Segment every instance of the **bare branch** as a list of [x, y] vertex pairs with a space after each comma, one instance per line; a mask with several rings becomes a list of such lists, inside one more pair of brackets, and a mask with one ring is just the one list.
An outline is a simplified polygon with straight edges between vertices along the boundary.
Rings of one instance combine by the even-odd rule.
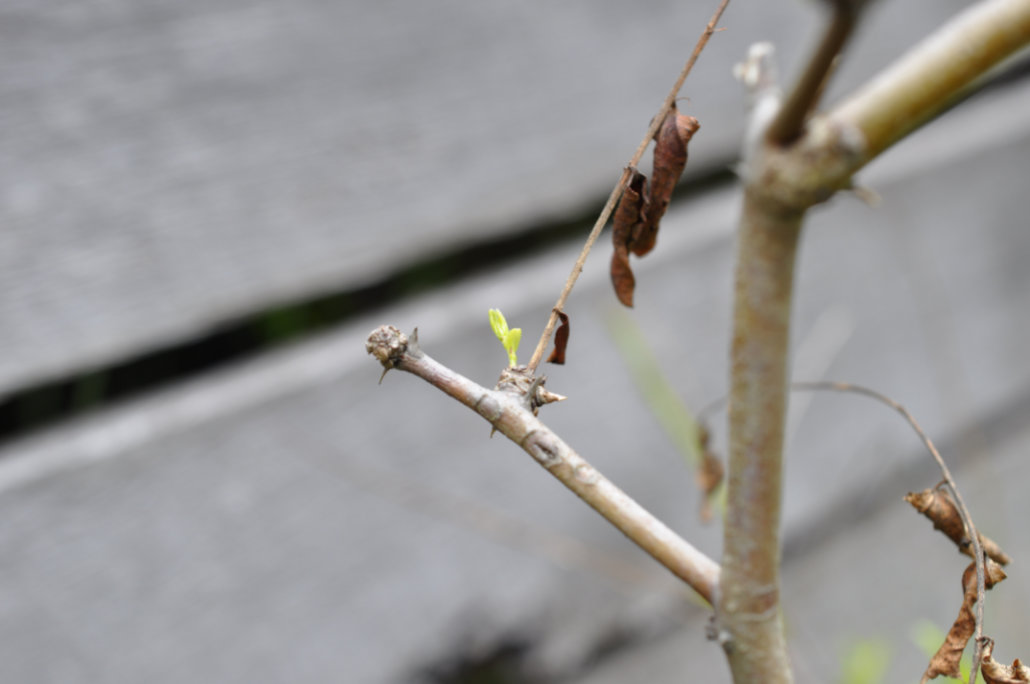
[[534, 409], [541, 401], [538, 396], [543, 381], [538, 378], [528, 385], [528, 392], [519, 391], [513, 383], [505, 382], [497, 390], [486, 389], [437, 362], [419, 349], [416, 334], [410, 338], [391, 326], [382, 326], [371, 333], [366, 344], [367, 351], [378, 359], [386, 370], [396, 368], [420, 377], [481, 415], [497, 430], [530, 454], [535, 460], [644, 550], [691, 587], [710, 603], [714, 603], [719, 577], [719, 565], [677, 535], [597, 471], [535, 416]]
[[865, 139], [860, 156], [850, 170], [851, 174], [894, 143], [944, 110], [982, 75], [1010, 55], [1030, 43], [1030, 4], [1024, 0], [986, 0], [973, 4], [915, 47], [829, 114], [831, 121], [857, 129]]
[[789, 145], [801, 135], [807, 118], [817, 105], [836, 60], [857, 24], [858, 6], [846, 0], [838, 0], [832, 3], [833, 13], [820, 43], [795, 87], [786, 100], [767, 131], [767, 140], [772, 144], [782, 146]]

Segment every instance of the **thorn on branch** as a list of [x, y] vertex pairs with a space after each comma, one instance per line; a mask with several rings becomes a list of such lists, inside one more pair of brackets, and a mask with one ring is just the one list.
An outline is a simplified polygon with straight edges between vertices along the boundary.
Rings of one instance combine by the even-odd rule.
[[531, 370], [525, 366], [504, 368], [496, 385], [495, 390], [509, 393], [517, 396], [522, 402], [534, 415], [538, 415], [539, 407], [549, 403], [565, 400], [567, 397], [546, 390], [543, 386], [547, 379], [545, 375], [535, 376]]

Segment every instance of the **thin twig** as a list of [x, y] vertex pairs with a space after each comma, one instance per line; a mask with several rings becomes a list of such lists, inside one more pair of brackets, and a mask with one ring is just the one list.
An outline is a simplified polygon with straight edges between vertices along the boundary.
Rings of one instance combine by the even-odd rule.
[[980, 662], [980, 641], [983, 635], [983, 609], [985, 598], [985, 583], [986, 579], [984, 556], [979, 534], [949, 469], [932, 441], [912, 415], [904, 406], [887, 396], [874, 390], [862, 386], [840, 382], [799, 382], [791, 384], [791, 388], [796, 390], [829, 391], [858, 394], [872, 398], [890, 407], [903, 416], [918, 435], [936, 462], [949, 489], [957, 505], [957, 509], [966, 529], [966, 533], [973, 546], [977, 577], [977, 605], [975, 615], [975, 642], [974, 665], [971, 675], [970, 684], [974, 681]]
[[692, 53], [657, 113], [652, 120], [643, 139], [623, 171], [585, 242], [556, 303], [551, 312], [547, 323], [527, 367], [532, 374], [539, 365], [558, 320], [558, 312], [563, 311], [567, 299], [583, 268], [590, 251], [603, 229], [630, 179], [632, 172], [637, 166], [650, 142], [654, 137], [676, 99], [682, 86], [712, 34], [716, 32], [716, 26], [730, 0], [721, 0], [720, 4], [705, 28]]
[[437, 362], [419, 349], [416, 335], [408, 337], [392, 326], [382, 326], [371, 333], [366, 344], [367, 351], [378, 359], [386, 370], [394, 368], [413, 373], [473, 410], [487, 420], [492, 426], [532, 456], [537, 462], [655, 559], [696, 591], [709, 603], [714, 602], [719, 579], [719, 565], [675, 533], [597, 471], [534, 415], [533, 409], [540, 380], [531, 383], [528, 395], [501, 389], [487, 389]]
[[857, 6], [848, 0], [836, 0], [833, 4], [833, 14], [826, 28], [821, 41], [798, 81], [768, 129], [766, 139], [774, 145], [785, 146], [795, 141], [802, 133], [806, 119], [818, 103], [834, 64], [857, 24]]

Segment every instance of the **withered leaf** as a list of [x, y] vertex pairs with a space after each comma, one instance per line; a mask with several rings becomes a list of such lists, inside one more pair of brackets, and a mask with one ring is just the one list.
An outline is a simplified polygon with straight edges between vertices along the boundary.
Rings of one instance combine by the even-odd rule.
[[632, 177], [622, 196], [614, 214], [612, 236], [614, 249], [610, 269], [611, 278], [618, 299], [625, 306], [632, 307], [635, 281], [629, 262], [629, 250], [634, 234], [638, 233], [646, 215], [647, 191], [646, 176], [634, 170]]
[[[956, 678], [961, 678], [960, 659], [968, 641], [975, 631], [975, 620], [973, 609], [977, 599], [976, 574], [975, 563], [971, 563], [962, 575], [963, 601], [959, 614], [945, 638], [944, 642], [932, 658], [921, 681], [923, 683], [940, 675]], [[1006, 577], [1003, 568], [988, 558], [985, 564], [985, 586], [988, 590]]]
[[627, 307], [632, 307], [635, 287], [635, 279], [630, 266], [628, 248], [623, 244], [622, 246], [616, 246], [612, 256], [610, 267], [610, 274], [616, 295], [620, 302]]
[[622, 244], [628, 246], [632, 243], [634, 234], [639, 231], [639, 227], [646, 219], [646, 209], [648, 202], [648, 194], [646, 177], [638, 171], [634, 170], [630, 180], [621, 198], [613, 216], [613, 245]]
[[[973, 557], [972, 545], [966, 534], [963, 522], [956, 506], [950, 495], [944, 489], [929, 489], [916, 493], [911, 492], [904, 497], [915, 509], [933, 522], [934, 528], [939, 530], [951, 539], [963, 554]], [[980, 534], [980, 540], [986, 555], [999, 564], [1006, 565], [1011, 562], [1011, 558], [1004, 552], [996, 542]]]
[[724, 468], [722, 462], [709, 447], [710, 433], [706, 425], [698, 424], [698, 436], [701, 449], [702, 457], [695, 475], [695, 481], [703, 495], [700, 513], [702, 522], [707, 523], [713, 518], [711, 502], [712, 496], [722, 482], [724, 475]]
[[674, 189], [687, 163], [687, 144], [699, 128], [699, 121], [694, 117], [680, 114], [674, 104], [667, 114], [655, 137], [652, 177], [649, 200], [646, 210], [646, 220], [632, 240], [631, 251], [638, 256], [643, 256], [652, 250], [655, 245], [660, 221], [667, 209]]
[[1014, 660], [1012, 666], [1006, 666], [993, 660], [994, 639], [985, 638], [983, 642], [981, 666], [981, 672], [987, 684], [1013, 684], [1023, 682], [1030, 682], [1030, 668], [1022, 664], [1018, 658]]
[[561, 365], [565, 364], [565, 355], [568, 342], [570, 328], [569, 325], [569, 318], [567, 314], [559, 310], [557, 313], [560, 320], [560, 325], [555, 334], [554, 338], [555, 346], [547, 360], [550, 363]]

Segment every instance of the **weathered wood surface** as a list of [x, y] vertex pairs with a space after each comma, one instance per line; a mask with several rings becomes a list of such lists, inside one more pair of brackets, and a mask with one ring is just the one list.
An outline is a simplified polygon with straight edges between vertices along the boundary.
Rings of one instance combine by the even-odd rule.
[[[493, 438], [482, 420], [412, 377], [393, 372], [377, 387], [379, 368], [363, 351], [364, 337], [379, 323], [419, 328], [424, 350], [484, 384], [495, 378], [505, 357], [486, 323], [486, 309], [499, 306], [532, 344], [574, 257], [570, 246], [367, 317], [332, 334], [7, 447], [0, 462], [0, 680], [55, 682], [325, 682], [395, 682], [462, 649], [472, 654], [510, 636], [529, 638], [531, 662], [548, 671], [577, 671], [604, 636], [619, 628], [661, 631], [680, 619], [700, 655], [690, 663], [705, 681], [722, 681], [724, 666], [716, 648], [703, 642], [703, 611], [668, 597], [672, 581], [510, 444]], [[877, 210], [845, 195], [811, 217], [799, 267], [796, 376], [862, 381], [904, 402], [940, 442], [1025, 404], [1030, 372], [1025, 361], [1030, 235], [1024, 228], [1030, 205], [1025, 182], [1030, 140], [1025, 85], [958, 109], [870, 169], [865, 179], [884, 197]], [[547, 369], [550, 387], [572, 398], [545, 411], [546, 420], [613, 480], [711, 554], [719, 555], [718, 529], [698, 527], [691, 475], [644, 407], [611, 338], [611, 325], [626, 325], [608, 288], [604, 250], [589, 265], [568, 307], [574, 324], [567, 367]], [[636, 319], [687, 402], [695, 407], [723, 392], [736, 193], [723, 189], [669, 212], [656, 254], [640, 262]], [[903, 495], [896, 468], [924, 460], [914, 436], [887, 409], [853, 397], [794, 398], [785, 519], [788, 546], [848, 536], [850, 521], [839, 502]], [[955, 606], [910, 590], [911, 576], [897, 583], [883, 538], [874, 536], [857, 552], [847, 546], [817, 567], [867, 566], [862, 585], [891, 591], [899, 616], [929, 617], [946, 626]], [[1019, 546], [1024, 459], [1004, 459], [994, 490], [972, 489], [969, 503], [978, 519], [1000, 521], [999, 541]], [[810, 591], [790, 590], [800, 615], [817, 609], [825, 622], [792, 621], [792, 634], [828, 641], [832, 577], [793, 567], [812, 583]], [[914, 514], [898, 539], [921, 535], [908, 549], [944, 548], [925, 574], [962, 563]], [[834, 672], [835, 643], [824, 653], [805, 652], [819, 673]], [[604, 560], [577, 561], [571, 538], [589, 544]], [[836, 520], [837, 528], [812, 531], [818, 520]], [[1027, 613], [1015, 590], [1005, 598]], [[952, 463], [968, 454], [945, 450]]]
[[[583, 211], [613, 183], [714, 7], [704, 3], [529, 2], [318, 2], [118, 0], [96, 4], [70, 0], [11, 0], [0, 9], [0, 224], [0, 316], [4, 329], [4, 352], [0, 359], [0, 394], [190, 338], [228, 319], [315, 293], [359, 286], [432, 253]], [[691, 174], [731, 162], [742, 120], [741, 98], [729, 70], [753, 40], [776, 40], [789, 69], [810, 39], [816, 12], [795, 3], [735, 4], [685, 89], [689, 108], [705, 126], [692, 147]], [[866, 75], [966, 3], [953, 0], [930, 3], [880, 3], [841, 75], [843, 85]]]

